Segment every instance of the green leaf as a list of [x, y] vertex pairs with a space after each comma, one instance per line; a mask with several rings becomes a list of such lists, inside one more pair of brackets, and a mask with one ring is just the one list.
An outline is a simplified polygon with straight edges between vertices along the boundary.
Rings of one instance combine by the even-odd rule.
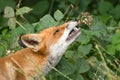
[[[74, 80], [84, 80], [83, 76], [79, 73], [74, 73], [70, 75], [71, 79]], [[61, 80], [62, 80], [62, 79], [61, 78]]]
[[2, 52], [4, 51], [4, 47], [0, 45], [0, 56], [4, 55], [3, 54]]
[[[106, 25], [102, 22], [101, 21], [97, 21], [95, 24], [90, 27], [91, 33], [92, 31], [95, 36], [98, 36], [99, 37], [101, 33], [105, 35], [106, 35], [107, 31], [106, 29]], [[95, 35], [94, 33], [98, 33], [96, 34]]]
[[34, 26], [30, 25], [32, 24], [26, 23], [25, 22], [24, 26], [26, 29], [27, 33], [34, 33]]
[[58, 22], [56, 22], [50, 14], [45, 15], [43, 18], [40, 19], [39, 23], [39, 27], [37, 27], [37, 31], [39, 31], [49, 27], [54, 26], [58, 24]]
[[18, 9], [17, 8], [16, 15], [19, 15], [27, 13], [31, 11], [32, 9], [28, 7], [23, 7]]
[[8, 30], [7, 29], [3, 29], [2, 31], [2, 35], [5, 36], [7, 34]]
[[15, 33], [19, 35], [20, 34], [33, 33], [34, 31], [34, 27], [31, 25], [27, 23], [21, 25], [25, 26], [23, 27], [20, 26], [18, 27], [13, 30], [12, 31], [13, 35]]
[[72, 58], [74, 54], [74, 51], [70, 50], [69, 50], [65, 53], [65, 57], [68, 58]]
[[116, 48], [117, 51], [120, 51], [120, 44], [116, 44], [115, 48]]
[[15, 29], [16, 25], [16, 19], [14, 18], [10, 18], [8, 21], [8, 25], [10, 29]]
[[97, 22], [93, 24], [90, 28], [91, 35], [93, 40], [94, 40], [100, 44], [101, 46], [105, 48], [106, 47], [105, 44], [106, 44], [105, 39], [107, 41], [111, 40], [109, 36], [108, 37], [108, 33], [107, 26], [101, 21], [97, 21]]
[[4, 49], [4, 46], [0, 46], [0, 51], [1, 53]]
[[15, 8], [16, 6], [16, 4], [14, 0], [0, 0], [0, 13], [4, 10], [6, 6], [11, 6], [9, 7]]
[[28, 32], [21, 27], [18, 27], [10, 32], [13, 34], [26, 34]]
[[48, 10], [50, 6], [49, 7], [49, 2], [46, 0], [39, 0], [35, 5], [31, 6], [33, 9], [34, 10], [30, 12], [33, 13], [35, 15], [41, 15], [42, 13], [42, 16], [45, 12], [46, 11]]
[[77, 59], [75, 63], [76, 63], [76, 68], [77, 66], [76, 70], [80, 73], [84, 73], [87, 72], [90, 68], [88, 64], [85, 59], [81, 58]]
[[84, 80], [84, 79], [82, 75], [78, 74], [76, 80]]
[[60, 66], [58, 66], [59, 69], [63, 74], [68, 75], [73, 74], [73, 73], [75, 70], [74, 66], [66, 59], [64, 58], [63, 57], [59, 63]]
[[85, 56], [89, 53], [92, 48], [92, 44], [89, 44], [85, 45], [81, 45], [77, 48], [79, 49], [77, 50], [80, 56], [80, 57], [84, 57]]
[[9, 18], [14, 17], [15, 16], [14, 11], [15, 10], [11, 7], [7, 6], [8, 7], [5, 7], [4, 13], [4, 17]]
[[108, 14], [108, 13], [110, 10], [111, 8], [112, 10], [113, 6], [110, 2], [101, 0], [98, 5], [98, 9], [101, 14], [109, 15]]
[[56, 12], [55, 10], [54, 17], [57, 21], [63, 20], [61, 19], [64, 17], [63, 13], [59, 10], [57, 10]]
[[116, 7], [111, 10], [110, 9], [110, 13], [117, 19], [120, 19], [120, 12], [119, 8], [120, 10], [120, 5], [117, 5]]
[[120, 22], [119, 20], [118, 26], [120, 27]]
[[[77, 2], [80, 7], [80, 11], [86, 10], [86, 9], [90, 3], [92, 1], [90, 0], [86, 0], [88, 1], [83, 0], [79, 0], [81, 2]], [[77, 0], [73, 0], [76, 1], [77, 1]]]
[[107, 50], [110, 55], [114, 55], [115, 53], [115, 45], [107, 45]]
[[116, 32], [118, 33], [115, 33], [114, 37], [113, 35], [112, 38], [112, 44], [119, 44], [120, 42], [120, 32]]
[[82, 32], [79, 37], [78, 37], [76, 41], [80, 42], [82, 44], [87, 44], [90, 40], [90, 36], [86, 34], [83, 32]]

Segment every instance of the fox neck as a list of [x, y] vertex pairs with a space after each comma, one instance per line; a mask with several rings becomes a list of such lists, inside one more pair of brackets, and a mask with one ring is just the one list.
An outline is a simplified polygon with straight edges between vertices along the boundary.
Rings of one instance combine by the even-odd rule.
[[59, 61], [65, 52], [67, 48], [68, 47], [64, 44], [66, 43], [61, 43], [57, 42], [59, 43], [52, 46], [51, 47], [51, 51], [49, 56], [49, 60], [52, 66], [54, 67]]
[[68, 46], [68, 43], [64, 42], [66, 41], [62, 39], [64, 39], [64, 36], [62, 36], [57, 43], [52, 45], [49, 50], [50, 53], [49, 54], [47, 58], [47, 61], [44, 67], [43, 71], [45, 75], [52, 69], [53, 69], [60, 60], [63, 55], [65, 52]]

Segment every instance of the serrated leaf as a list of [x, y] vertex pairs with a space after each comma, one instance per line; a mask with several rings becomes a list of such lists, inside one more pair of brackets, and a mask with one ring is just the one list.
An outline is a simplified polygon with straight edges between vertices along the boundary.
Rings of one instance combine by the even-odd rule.
[[54, 26], [58, 24], [59, 23], [55, 21], [50, 14], [45, 15], [43, 18], [40, 19], [39, 23], [39, 27], [37, 27], [37, 31], [39, 31], [49, 27]]
[[34, 27], [31, 25], [27, 23], [21, 25], [25, 26], [23, 27], [20, 26], [18, 27], [11, 31], [14, 33], [19, 34], [20, 34], [33, 33], [34, 31]]
[[9, 18], [14, 17], [15, 16], [14, 11], [15, 10], [11, 7], [7, 6], [8, 7], [5, 7], [4, 13], [4, 17]]
[[63, 13], [59, 10], [57, 10], [56, 12], [55, 10], [54, 17], [57, 21], [63, 20], [61, 19], [64, 17]]
[[76, 80], [84, 80], [84, 79], [82, 75], [78, 74]]
[[68, 75], [73, 74], [73, 73], [75, 70], [74, 66], [66, 59], [64, 58], [63, 57], [59, 63], [59, 65], [62, 65], [57, 67], [59, 68], [59, 69], [63, 74]]
[[83, 31], [77, 39], [77, 41], [81, 43], [82, 44], [87, 44], [90, 40], [90, 36], [86, 34], [85, 34]]
[[[107, 38], [108, 34], [106, 27], [107, 27], [103, 22], [99, 21], [98, 20], [95, 24], [90, 27], [91, 35], [92, 35], [92, 39], [93, 39], [98, 42], [101, 46], [105, 48], [105, 42], [104, 42], [105, 38], [107, 41], [111, 39], [108, 37]], [[104, 40], [103, 40], [103, 39], [104, 39]]]
[[85, 59], [81, 58], [80, 57], [77, 61], [76, 59], [76, 63], [75, 61], [76, 65], [77, 68], [76, 69], [79, 73], [83, 73], [88, 71], [90, 68], [88, 64]]
[[[97, 22], [93, 25], [90, 27], [90, 29], [93, 33], [95, 31], [96, 33], [96, 31], [100, 33], [98, 34], [103, 33], [105, 34], [106, 32], [106, 26], [103, 22], [99, 21]], [[97, 35], [96, 34], [96, 36], [97, 36]]]
[[27, 33], [33, 33], [34, 32], [34, 28], [31, 24], [27, 23], [25, 23], [24, 26], [24, 28], [26, 28]]
[[78, 48], [78, 52], [81, 58], [82, 57], [83, 57], [89, 53], [92, 48], [92, 44], [89, 44], [85, 45], [80, 45]]
[[16, 15], [19, 15], [27, 13], [31, 11], [32, 9], [28, 7], [23, 7], [18, 9], [17, 8]]
[[10, 29], [15, 29], [16, 25], [16, 19], [14, 18], [10, 18], [8, 21], [8, 25]]
[[19, 34], [26, 34], [28, 32], [21, 27], [17, 27], [16, 29], [12, 30], [13, 35], [14, 33]]

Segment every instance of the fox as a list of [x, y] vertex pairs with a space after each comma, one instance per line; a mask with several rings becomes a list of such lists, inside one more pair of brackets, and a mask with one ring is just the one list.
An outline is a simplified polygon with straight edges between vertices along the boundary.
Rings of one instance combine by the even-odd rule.
[[44, 30], [37, 33], [24, 34], [19, 37], [19, 42], [21, 45], [21, 46], [25, 47], [18, 51], [7, 56], [3, 57], [0, 58], [0, 80], [37, 80], [39, 79], [34, 79], [35, 77], [39, 77], [38, 72], [38, 68], [40, 71], [41, 75], [45, 76], [50, 71], [56, 66], [67, 49], [70, 44], [75, 41], [78, 36], [80, 35], [81, 31], [81, 29], [77, 26], [80, 24], [79, 21], [69, 21], [57, 26], [50, 27]]

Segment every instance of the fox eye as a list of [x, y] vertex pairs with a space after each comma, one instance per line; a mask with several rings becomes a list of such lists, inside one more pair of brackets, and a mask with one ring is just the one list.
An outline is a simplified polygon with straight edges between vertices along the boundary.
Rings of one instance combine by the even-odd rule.
[[58, 29], [56, 30], [55, 30], [54, 34], [52, 35], [54, 35], [61, 30]]

